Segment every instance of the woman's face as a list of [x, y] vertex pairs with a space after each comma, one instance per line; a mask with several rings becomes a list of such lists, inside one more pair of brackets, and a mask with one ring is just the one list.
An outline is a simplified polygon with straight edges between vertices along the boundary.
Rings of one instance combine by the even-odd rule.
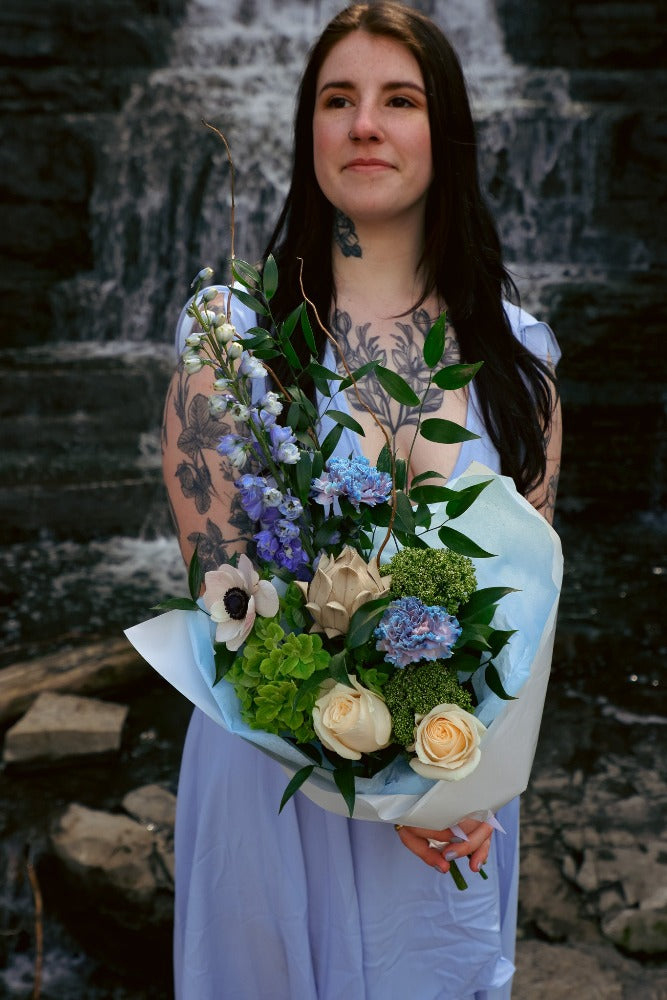
[[334, 46], [324, 61], [318, 75], [313, 123], [313, 149], [315, 173], [319, 186], [328, 200], [355, 222], [388, 221], [409, 215], [422, 223], [427, 193], [433, 178], [431, 142], [427, 99], [420, 67], [411, 52], [396, 40], [358, 30], [348, 35]]

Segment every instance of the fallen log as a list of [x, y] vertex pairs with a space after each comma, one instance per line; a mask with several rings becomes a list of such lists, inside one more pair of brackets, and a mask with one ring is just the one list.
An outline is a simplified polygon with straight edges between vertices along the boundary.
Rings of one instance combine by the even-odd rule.
[[151, 673], [151, 669], [123, 636], [81, 645], [0, 668], [0, 727], [5, 727], [24, 714], [38, 695], [44, 691], [92, 695], [129, 686], [144, 679]]

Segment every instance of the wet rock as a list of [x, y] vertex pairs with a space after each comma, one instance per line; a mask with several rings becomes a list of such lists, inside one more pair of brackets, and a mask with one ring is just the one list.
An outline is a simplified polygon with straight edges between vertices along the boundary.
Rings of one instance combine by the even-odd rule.
[[157, 838], [146, 826], [128, 817], [90, 809], [78, 804], [71, 804], [58, 821], [50, 837], [52, 849], [73, 884], [111, 917], [126, 927], [168, 923], [172, 918], [173, 898], [173, 863], [167, 862]]
[[608, 917], [613, 913], [615, 913], [624, 908], [625, 902], [620, 889], [614, 887], [602, 890], [598, 895], [597, 900], [597, 909], [601, 916]]
[[13, 764], [40, 761], [55, 761], [63, 758], [117, 751], [120, 747], [122, 731], [128, 710], [127, 706], [77, 696], [42, 692], [26, 714], [6, 733], [3, 752], [3, 762]]
[[[544, 851], [525, 849], [525, 841], [522, 847], [519, 899], [522, 925], [531, 926], [548, 940], [557, 942], [566, 941], [571, 936], [572, 928], [579, 925], [580, 911], [578, 901], [563, 878], [557, 862]], [[545, 899], [549, 899], [549, 905], [545, 907]]]
[[655, 909], [641, 908], [625, 909], [602, 924], [603, 933], [616, 945], [629, 953], [644, 955], [658, 955], [667, 954], [667, 904]]
[[578, 886], [585, 892], [595, 892], [599, 885], [599, 878], [597, 870], [596, 856], [594, 852], [587, 849], [584, 853], [584, 859], [582, 864], [577, 872], [575, 880]]
[[175, 822], [176, 796], [158, 784], [150, 784], [129, 792], [123, 799], [122, 803], [123, 807], [136, 821], [145, 825], [150, 829], [161, 829], [173, 832]]
[[605, 959], [576, 948], [563, 945], [549, 945], [537, 941], [521, 942], [517, 952], [517, 972], [512, 996], [514, 1000], [535, 1000], [536, 996], [543, 1000], [571, 1000], [574, 996], [590, 1000], [622, 1000], [623, 992], [621, 983], [615, 972], [606, 967]]
[[47, 691], [83, 695], [93, 695], [107, 690], [131, 687], [149, 676], [150, 668], [123, 636], [80, 646], [10, 664], [0, 670], [0, 725], [11, 723], [25, 713], [40, 692]]

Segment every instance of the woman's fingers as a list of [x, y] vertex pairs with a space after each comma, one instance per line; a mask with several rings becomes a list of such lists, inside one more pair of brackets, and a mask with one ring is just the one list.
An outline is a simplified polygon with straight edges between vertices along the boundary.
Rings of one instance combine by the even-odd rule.
[[[468, 857], [471, 870], [477, 872], [486, 863], [489, 854], [493, 829], [489, 824], [474, 820], [463, 820], [458, 828], [467, 835], [467, 840], [460, 841], [456, 832], [449, 828], [438, 830], [408, 826], [400, 826], [397, 832], [403, 844], [425, 863], [443, 872], [449, 871], [449, 861]], [[435, 847], [431, 842], [444, 845]]]
[[[405, 847], [428, 865], [444, 873], [449, 870], [449, 862], [444, 859], [442, 851], [433, 847], [429, 843], [429, 839], [437, 840], [440, 838], [424, 836], [422, 829], [402, 825], [397, 833]], [[424, 831], [428, 833], [437, 833], [437, 831]]]

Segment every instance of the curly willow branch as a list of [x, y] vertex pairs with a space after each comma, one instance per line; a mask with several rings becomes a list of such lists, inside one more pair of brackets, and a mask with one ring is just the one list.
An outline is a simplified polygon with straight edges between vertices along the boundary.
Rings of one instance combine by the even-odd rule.
[[[227, 158], [230, 168], [230, 193], [231, 199], [230, 222], [230, 260], [232, 269], [235, 258], [235, 169], [230, 147], [228, 142], [223, 132], [217, 127], [202, 118], [202, 124], [216, 135], [222, 142], [225, 148]], [[231, 322], [231, 291], [227, 299], [227, 305], [226, 314], [227, 322]], [[233, 283], [233, 273], [231, 274], [230, 288]]]

